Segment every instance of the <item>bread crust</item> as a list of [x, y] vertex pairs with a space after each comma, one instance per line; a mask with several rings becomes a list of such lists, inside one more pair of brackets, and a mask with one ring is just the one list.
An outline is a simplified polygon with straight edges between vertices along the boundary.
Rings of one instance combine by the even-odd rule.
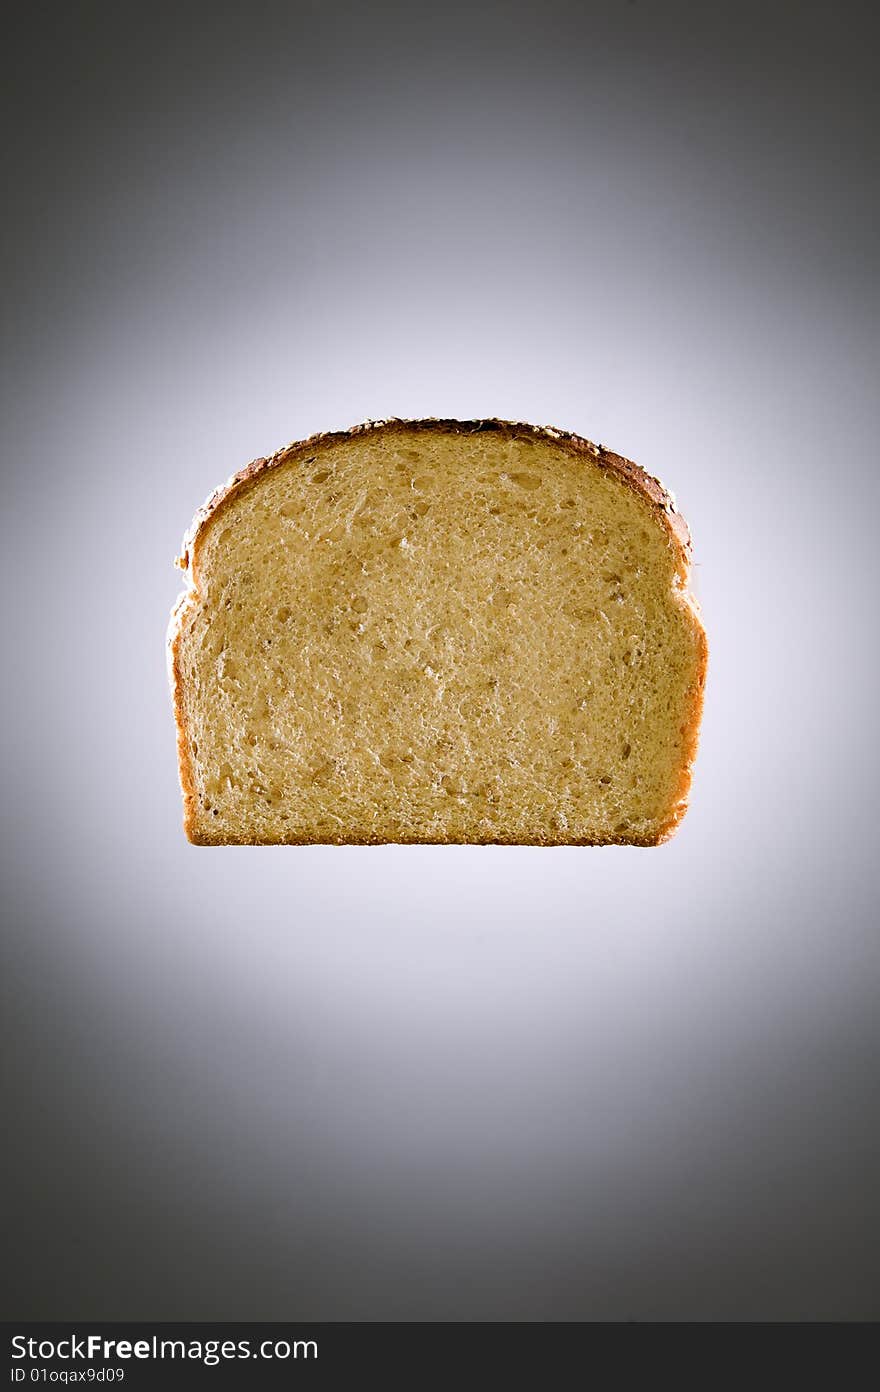
[[[659, 845], [672, 837], [687, 809], [702, 716], [708, 660], [708, 643], [698, 603], [689, 586], [692, 545], [690, 532], [670, 490], [634, 462], [583, 437], [551, 427], [491, 418], [464, 421], [447, 418], [391, 418], [364, 421], [346, 430], [320, 433], [285, 446], [269, 456], [256, 458], [216, 489], [196, 512], [175, 564], [186, 573], [188, 585], [173, 608], [167, 633], [167, 659], [177, 737], [179, 776], [184, 805], [183, 829], [193, 845], [268, 844], [315, 844], [308, 839], [292, 839], [279, 843], [256, 843], [250, 840], [210, 839], [196, 829], [198, 800], [185, 721], [180, 649], [185, 619], [190, 609], [199, 604], [198, 563], [205, 535], [229, 504], [254, 485], [265, 472], [297, 459], [312, 463], [318, 452], [331, 445], [368, 434], [454, 434], [499, 433], [510, 439], [549, 441], [604, 468], [646, 499], [666, 526], [676, 554], [680, 602], [689, 609], [699, 647], [697, 671], [689, 693], [689, 711], [682, 729], [684, 744], [679, 780], [672, 808], [655, 839], [636, 841], [622, 837], [596, 842], [581, 840], [542, 841], [539, 837], [508, 842], [493, 838], [478, 842], [439, 837], [433, 844], [604, 845]], [[380, 838], [345, 836], [325, 838], [322, 844], [349, 845], [388, 844]], [[395, 844], [432, 844], [423, 837], [403, 838]]]

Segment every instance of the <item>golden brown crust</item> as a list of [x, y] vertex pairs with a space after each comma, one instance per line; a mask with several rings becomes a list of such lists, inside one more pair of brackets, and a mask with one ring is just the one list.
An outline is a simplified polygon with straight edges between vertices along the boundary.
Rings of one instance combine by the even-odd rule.
[[199, 839], [195, 829], [198, 798], [191, 762], [188, 736], [186, 732], [183, 698], [183, 679], [180, 667], [180, 645], [182, 640], [184, 615], [188, 608], [197, 601], [194, 591], [190, 590], [180, 596], [172, 611], [167, 635], [167, 658], [176, 730], [179, 777], [183, 800], [183, 827], [188, 839], [194, 844], [207, 844]]
[[682, 763], [679, 775], [679, 781], [670, 815], [659, 831], [656, 845], [671, 839], [687, 810], [702, 717], [708, 662], [708, 640], [695, 601], [688, 595], [688, 602], [695, 621], [695, 630], [700, 646], [699, 662], [696, 674], [688, 695], [690, 711], [682, 729], [684, 742]]
[[[452, 838], [439, 839], [432, 844], [611, 845], [657, 845], [671, 838], [687, 809], [702, 714], [709, 649], [697, 602], [687, 587], [690, 568], [691, 540], [689, 530], [671, 492], [657, 479], [630, 460], [580, 436], [557, 429], [492, 418], [464, 421], [445, 418], [369, 420], [343, 431], [319, 433], [286, 446], [267, 457], [255, 459], [213, 492], [195, 515], [175, 564], [188, 573], [189, 587], [174, 607], [168, 631], [168, 663], [176, 728], [180, 781], [184, 802], [184, 831], [193, 845], [257, 844], [250, 840], [234, 842], [225, 837], [214, 841], [196, 832], [197, 795], [185, 722], [180, 652], [184, 614], [198, 599], [197, 564], [203, 538], [220, 513], [267, 471], [300, 457], [305, 463], [326, 446], [369, 433], [501, 433], [514, 440], [548, 440], [607, 469], [647, 499], [664, 522], [676, 549], [682, 602], [690, 609], [700, 647], [700, 662], [690, 693], [690, 712], [682, 728], [684, 751], [679, 781], [670, 815], [655, 839], [636, 842], [623, 838], [599, 842], [559, 840], [524, 839], [506, 843], [498, 840], [460, 842]], [[353, 837], [326, 837], [326, 844], [345, 845], [386, 844], [381, 840]], [[426, 837], [405, 838], [394, 844], [427, 844]], [[309, 841], [292, 839], [279, 844], [313, 844]]]

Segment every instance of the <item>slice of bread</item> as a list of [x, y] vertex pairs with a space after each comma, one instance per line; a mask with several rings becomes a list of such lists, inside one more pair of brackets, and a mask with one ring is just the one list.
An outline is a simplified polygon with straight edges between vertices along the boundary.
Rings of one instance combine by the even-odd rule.
[[179, 561], [190, 581], [172, 616], [169, 652], [186, 833], [195, 844], [382, 843], [658, 844], [669, 836], [685, 813], [702, 705], [708, 649], [697, 606], [688, 589], [690, 542], [686, 525], [659, 483], [622, 457], [563, 432], [498, 421], [388, 420], [314, 437], [255, 461], [212, 496], [197, 515]]

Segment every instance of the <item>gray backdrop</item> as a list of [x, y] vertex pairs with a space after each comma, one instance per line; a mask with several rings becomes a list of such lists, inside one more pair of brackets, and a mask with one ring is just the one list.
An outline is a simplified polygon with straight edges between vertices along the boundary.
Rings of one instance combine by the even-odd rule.
[[[867, 5], [542, 4], [310, 5], [33, 7], [7, 48], [3, 244], [3, 927], [7, 1316], [19, 1318], [829, 1319], [879, 1315], [880, 1073], [876, 712], [878, 244], [876, 49]], [[195, 506], [237, 466], [295, 437], [385, 414], [501, 415], [572, 428], [635, 458], [671, 484], [692, 527], [712, 655], [692, 809], [675, 842], [655, 851], [443, 848], [195, 850], [184, 842], [163, 648], [166, 617], [180, 584], [171, 562]]]

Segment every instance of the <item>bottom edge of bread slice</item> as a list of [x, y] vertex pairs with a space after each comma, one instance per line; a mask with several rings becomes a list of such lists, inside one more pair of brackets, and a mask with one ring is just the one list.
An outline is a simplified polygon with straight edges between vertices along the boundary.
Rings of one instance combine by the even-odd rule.
[[623, 838], [593, 839], [587, 838], [554, 840], [539, 834], [533, 837], [487, 838], [471, 835], [458, 839], [438, 837], [434, 838], [421, 835], [380, 837], [350, 836], [328, 836], [260, 840], [249, 834], [236, 837], [228, 835], [215, 837], [198, 832], [186, 833], [191, 845], [207, 847], [232, 846], [242, 847], [301, 846], [371, 847], [386, 846], [453, 846], [558, 848], [577, 847], [627, 846], [644, 848], [657, 846], [670, 839], [674, 831], [670, 830], [653, 837], [636, 840]]

